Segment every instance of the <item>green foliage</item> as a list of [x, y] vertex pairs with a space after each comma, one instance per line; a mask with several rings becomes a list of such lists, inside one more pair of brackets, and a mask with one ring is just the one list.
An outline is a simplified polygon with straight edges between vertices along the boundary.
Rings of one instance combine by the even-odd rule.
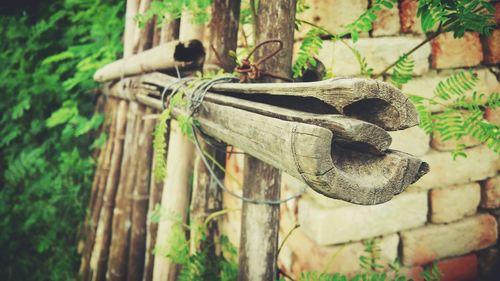
[[153, 144], [154, 154], [153, 152], [154, 159], [153, 164], [154, 162], [153, 172], [155, 182], [162, 182], [166, 175], [166, 163], [167, 147], [167, 143], [166, 136], [168, 132], [168, 121], [171, 117], [171, 109], [167, 108], [162, 112], [158, 121], [155, 127], [153, 138]]
[[[397, 260], [387, 266], [384, 266], [379, 263], [381, 250], [375, 240], [368, 240], [364, 242], [366, 255], [360, 257], [360, 265], [362, 269], [362, 272], [357, 274], [350, 278], [343, 274], [336, 273], [332, 274], [313, 272], [303, 272], [298, 281], [414, 281], [412, 279], [400, 274], [399, 270], [401, 266]], [[439, 270], [435, 264], [434, 264], [431, 269], [423, 271], [420, 275], [427, 281], [439, 281], [443, 275]], [[390, 278], [385, 271], [391, 269], [393, 273]]]
[[320, 36], [327, 34], [321, 29], [317, 28], [313, 28], [307, 32], [300, 47], [297, 58], [292, 68], [293, 76], [295, 78], [302, 76], [304, 70], [305, 70], [310, 66], [315, 67], [317, 63], [314, 57], [318, 54], [322, 47], [323, 41]]
[[[155, 249], [155, 254], [166, 256], [174, 263], [181, 266], [181, 269], [177, 280], [182, 281], [229, 281], [236, 280], [238, 271], [237, 256], [237, 250], [231, 243], [227, 237], [223, 235], [220, 237], [219, 244], [222, 253], [215, 256], [211, 256], [209, 248], [214, 245], [209, 245], [207, 239], [207, 226], [210, 219], [214, 216], [210, 216], [204, 223], [200, 224], [193, 223], [188, 226], [183, 223], [180, 216], [173, 214], [167, 214], [160, 209], [155, 212], [155, 219], [163, 218], [174, 221], [171, 231], [172, 231], [167, 244], [168, 248], [162, 247]], [[199, 235], [191, 235], [190, 241], [186, 237], [186, 231], [193, 230]], [[228, 210], [219, 211], [215, 216], [221, 215], [227, 213]], [[195, 251], [190, 252], [190, 245], [194, 245]]]
[[114, 60], [121, 51], [120, 35], [123, 28], [123, 1], [67, 0], [40, 1], [32, 6], [29, 11], [12, 11], [10, 15], [0, 15], [0, 62], [5, 71], [0, 72], [0, 90], [1, 94], [0, 115], [0, 164], [1, 170], [0, 181], [0, 246], [2, 253], [0, 257], [0, 280], [75, 280], [79, 262], [76, 248], [79, 225], [84, 221], [86, 204], [94, 168], [94, 160], [91, 156], [92, 148], [102, 144], [106, 136], [96, 136], [96, 130], [103, 121], [103, 116], [94, 112], [94, 97], [90, 94], [98, 86], [92, 79], [93, 72], [104, 64]]
[[415, 63], [413, 59], [405, 54], [400, 57], [399, 58], [394, 67], [392, 75], [390, 77], [390, 82], [394, 85], [399, 88], [403, 85], [407, 83], [413, 78], [412, 75]]
[[372, 28], [375, 21], [377, 17], [375, 12], [380, 11], [383, 9], [391, 9], [395, 5], [397, 5], [397, 0], [374, 0], [370, 8], [368, 9], [359, 17], [353, 22], [347, 25], [346, 26], [347, 31], [340, 35], [343, 36], [349, 34], [354, 42], [358, 41], [360, 33], [365, 33], [369, 32]]
[[439, 269], [436, 263], [434, 263], [431, 268], [420, 273], [420, 276], [426, 281], [438, 281], [442, 279], [440, 278], [445, 276], [444, 275]]
[[491, 3], [487, 0], [419, 0], [419, 4], [417, 16], [421, 18], [421, 24], [424, 32], [430, 31], [438, 24], [448, 31], [452, 31], [455, 37], [462, 37], [466, 31], [475, 31], [488, 36], [494, 28], [494, 21], [491, 19], [495, 9]]
[[[471, 92], [480, 81], [472, 71], [464, 71], [455, 74], [441, 82], [437, 85], [434, 94], [431, 98], [425, 98], [417, 96], [409, 96], [416, 106], [420, 116], [420, 126], [428, 133], [438, 133], [443, 141], [454, 139], [459, 140], [466, 136], [470, 136], [486, 144], [489, 148], [497, 153], [500, 153], [500, 142], [499, 127], [484, 119], [483, 106], [487, 106], [493, 109], [500, 107], [500, 95], [497, 93], [493, 93], [488, 96], [481, 93], [473, 92], [472, 96], [468, 99], [467, 92]], [[458, 145], [452, 153], [454, 158], [459, 156], [466, 157], [464, 145]], [[440, 105], [445, 108], [443, 112], [439, 114], [432, 115], [430, 111], [430, 106]]]
[[210, 16], [208, 10], [212, 2], [211, 0], [178, 0], [174, 1], [168, 0], [160, 0], [156, 1], [152, 1], [150, 8], [143, 14], [138, 14], [135, 19], [141, 28], [147, 22], [153, 18], [157, 18], [157, 24], [160, 25], [180, 18], [183, 11], [189, 11], [193, 16], [193, 23], [198, 24], [202, 24], [206, 23], [210, 20]]

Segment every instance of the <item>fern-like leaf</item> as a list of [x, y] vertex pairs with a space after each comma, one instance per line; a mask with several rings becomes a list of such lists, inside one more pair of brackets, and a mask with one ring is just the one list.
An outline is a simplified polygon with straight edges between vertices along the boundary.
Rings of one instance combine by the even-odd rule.
[[390, 80], [392, 84], [399, 88], [403, 85], [407, 83], [412, 79], [412, 75], [415, 63], [413, 59], [406, 55], [402, 55], [397, 61], [394, 67]]
[[358, 40], [360, 34], [369, 32], [372, 28], [374, 23], [377, 18], [376, 12], [377, 12], [383, 9], [388, 9], [392, 8], [396, 3], [397, 5], [397, 0], [375, 0], [370, 8], [365, 11], [361, 16], [352, 23], [346, 25], [347, 32], [341, 35], [350, 34], [354, 43]]
[[157, 182], [161, 182], [165, 178], [166, 174], [166, 161], [167, 145], [166, 136], [168, 128], [168, 121], [171, 117], [171, 112], [170, 108], [166, 108], [161, 114], [157, 124], [156, 124], [154, 132], [153, 141], [154, 159], [153, 161], [154, 165], [153, 170], [154, 180]]
[[314, 56], [318, 55], [322, 47], [323, 43], [322, 35], [326, 35], [326, 32], [318, 28], [313, 28], [307, 32], [303, 40], [299, 50], [297, 58], [293, 66], [292, 65], [293, 77], [296, 78], [303, 76], [303, 71], [307, 69], [309, 65], [310, 66], [316, 66], [316, 61]]
[[463, 96], [467, 90], [472, 90], [476, 86], [479, 79], [472, 71], [462, 71], [451, 76], [443, 81], [440, 81], [434, 91], [435, 96], [439, 97], [441, 100], [445, 101], [450, 100], [453, 96], [458, 97]]

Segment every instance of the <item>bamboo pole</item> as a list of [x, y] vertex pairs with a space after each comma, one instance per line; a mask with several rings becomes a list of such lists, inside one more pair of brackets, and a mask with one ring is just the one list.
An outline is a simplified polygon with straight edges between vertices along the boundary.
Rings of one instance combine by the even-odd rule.
[[141, 280], [143, 276], [145, 260], [146, 238], [146, 234], [147, 228], [146, 224], [148, 207], [150, 180], [151, 180], [150, 173], [152, 161], [152, 135], [154, 128], [155, 120], [149, 119], [144, 119], [144, 117], [153, 113], [153, 109], [147, 107], [142, 116], [140, 130], [138, 133], [138, 138], [136, 144], [136, 151], [135, 160], [137, 162], [137, 170], [133, 187], [133, 192], [131, 196], [132, 203], [131, 209], [131, 226], [127, 272], [127, 280]]
[[[243, 202], [241, 232], [239, 254], [239, 267], [238, 280], [242, 281], [251, 280], [273, 280], [277, 278], [277, 267], [276, 267], [278, 247], [279, 219], [279, 205], [268, 205]], [[271, 39], [280, 39], [283, 43], [283, 50], [265, 63], [265, 68], [272, 72], [285, 77], [290, 77], [292, 56], [296, 0], [275, 1], [266, 0], [259, 2], [258, 10], [255, 14], [256, 26], [256, 43]], [[279, 170], [249, 155], [245, 155], [244, 164], [243, 181], [244, 187], [242, 196], [255, 199], [276, 201], [280, 199], [281, 174]], [[273, 50], [272, 46], [264, 46], [255, 53], [255, 60], [264, 57]], [[275, 79], [267, 79], [267, 82], [280, 82]], [[268, 28], [277, 22], [280, 26]]]
[[105, 121], [102, 132], [107, 134], [107, 140], [100, 152], [96, 170], [94, 178], [91, 196], [95, 197], [89, 202], [88, 211], [87, 227], [85, 230], [85, 247], [83, 252], [81, 265], [79, 273], [83, 280], [88, 280], [90, 272], [90, 259], [95, 240], [99, 216], [102, 208], [105, 189], [111, 161], [113, 144], [109, 140], [115, 138], [116, 126], [116, 120], [115, 116], [117, 103], [109, 101], [105, 103], [104, 111], [107, 115]]
[[[152, 253], [156, 244], [158, 232], [158, 222], [151, 222], [148, 218], [147, 223], [146, 243], [144, 267], [143, 281], [149, 281], [153, 279], [153, 274], [155, 255]], [[158, 33], [158, 43], [153, 46], [155, 46], [159, 44], [177, 40], [179, 31], [179, 20], [174, 20], [165, 24], [156, 30]], [[152, 213], [156, 207], [161, 201], [164, 183], [162, 182], [155, 182], [151, 169], [150, 174], [150, 192], [148, 210], [148, 214]], [[169, 131], [167, 131], [165, 136], [167, 145], [169, 142]], [[152, 166], [154, 167], [155, 152], [153, 150], [153, 161]], [[162, 109], [158, 108], [156, 112]], [[165, 154], [165, 159], [168, 157]]]
[[[134, 49], [133, 53], [137, 54], [142, 52], [145, 50], [149, 49], [153, 46], [154, 28], [154, 23], [156, 22], [152, 19], [145, 23], [143, 28], [136, 27], [135, 31], [134, 40]], [[152, 0], [140, 0], [140, 3], [138, 11], [139, 14], [143, 14], [150, 8]]]
[[[239, 0], [234, 1], [214, 0], [212, 4], [212, 11], [218, 11], [213, 14], [209, 25], [210, 33], [209, 43], [210, 47], [207, 52], [207, 64], [217, 65], [227, 72], [231, 72], [235, 66], [235, 61], [229, 55], [229, 51], [236, 51], [237, 43], [237, 35], [239, 24], [240, 2]], [[197, 224], [203, 224], [209, 214], [218, 211], [222, 209], [222, 193], [197, 153], [195, 160], [195, 165], [190, 217], [190, 222]], [[217, 218], [208, 224], [207, 229], [205, 243], [199, 247], [207, 248], [210, 257], [216, 258], [216, 244], [218, 240], [219, 232]], [[214, 147], [201, 139], [200, 144], [203, 150], [223, 166], [225, 166], [226, 158], [226, 146]], [[212, 164], [212, 168], [216, 171], [218, 177], [222, 180], [224, 177], [224, 172]], [[201, 234], [196, 233], [196, 228], [191, 231], [191, 237], [197, 237]], [[196, 251], [195, 246], [193, 242], [191, 246], [191, 251]]]
[[140, 128], [140, 120], [142, 117], [142, 111], [137, 103], [132, 101], [129, 106], [127, 114], [127, 121], [124, 145], [124, 149], [121, 166], [121, 171], [118, 188], [115, 199], [115, 204], [113, 212], [112, 227], [111, 231], [113, 239], [111, 240], [107, 270], [107, 280], [122, 280], [126, 278], [127, 274], [127, 266], [128, 240], [131, 223], [130, 219], [131, 207], [129, 196], [132, 194], [134, 187], [134, 180], [137, 169], [137, 163], [135, 159], [137, 151], [136, 146], [137, 139]]
[[126, 123], [127, 101], [121, 100], [118, 104], [115, 117], [116, 119], [116, 126], [115, 137], [110, 140], [113, 145], [111, 155], [110, 166], [103, 197], [103, 204], [99, 216], [99, 220], [96, 231], [96, 235], [91, 257], [90, 262], [91, 273], [89, 275], [89, 280], [105, 280], [106, 269], [108, 258], [109, 246], [111, 239], [111, 225], [113, 208], [120, 175], [120, 166], [123, 150], [123, 146]]
[[[122, 161], [120, 182], [115, 201], [115, 208], [113, 213], [112, 232], [113, 238], [110, 245], [107, 273], [107, 280], [140, 280], [143, 275], [145, 238], [143, 234], [146, 228], [145, 221], [139, 218], [145, 218], [147, 210], [147, 201], [137, 203], [134, 196], [130, 196], [136, 193], [141, 196], [149, 190], [149, 170], [151, 159], [146, 155], [138, 158], [137, 154], [143, 155], [140, 147], [148, 153], [151, 149], [151, 142], [147, 142], [145, 147], [141, 147], [139, 142], [144, 133], [148, 134], [147, 138], [151, 138], [150, 134], [142, 131], [145, 124], [142, 118], [147, 108], [131, 100], [128, 113], [125, 144], [125, 150]], [[135, 28], [134, 52], [146, 50], [151, 47], [153, 32], [153, 26], [150, 21], [143, 29]], [[143, 14], [150, 6], [152, 0], [141, 0], [138, 11]], [[139, 177], [143, 172], [146, 177]], [[141, 181], [137, 182], [138, 177]]]
[[[183, 136], [176, 121], [172, 121], [170, 125], [170, 136], [167, 157], [167, 175], [164, 182], [164, 190], [169, 192], [163, 192], [162, 196], [161, 205], [167, 214], [181, 215], [182, 221], [186, 221], [187, 214], [186, 212], [189, 205], [189, 198], [188, 194], [190, 189], [189, 180], [193, 170], [194, 146], [187, 138]], [[174, 280], [177, 274], [177, 269], [167, 257], [157, 255], [154, 261], [153, 280], [157, 281], [170, 280]], [[202, 42], [204, 28], [193, 24], [189, 14], [183, 13], [181, 20], [179, 35], [179, 40], [184, 41], [196, 39]], [[157, 243], [157, 247], [168, 247], [173, 221], [169, 219], [165, 219], [160, 221], [158, 228]]]

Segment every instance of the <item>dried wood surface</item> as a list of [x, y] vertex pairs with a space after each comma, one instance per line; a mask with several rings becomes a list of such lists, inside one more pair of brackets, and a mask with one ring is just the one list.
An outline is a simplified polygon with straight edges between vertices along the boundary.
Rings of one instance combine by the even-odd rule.
[[[286, 108], [290, 96], [315, 98], [339, 113], [375, 124], [387, 130], [398, 130], [412, 127], [418, 124], [418, 114], [415, 107], [400, 90], [386, 83], [376, 80], [361, 78], [340, 77], [316, 82], [269, 84], [262, 83], [244, 84], [237, 84], [231, 83], [215, 85], [211, 90], [214, 92], [260, 96], [264, 94], [275, 96], [275, 103]], [[327, 107], [318, 105], [311, 108], [316, 112], [320, 110], [328, 111]], [[310, 103], [318, 103], [311, 99]]]
[[[168, 192], [163, 192], [161, 203], [162, 208], [165, 209], [167, 214], [181, 217], [182, 222], [186, 221], [189, 199], [188, 192], [190, 188], [189, 179], [193, 171], [194, 145], [187, 139], [182, 134], [174, 120], [171, 124], [169, 145], [167, 155], [167, 175], [164, 182], [164, 190], [168, 190]], [[166, 257], [158, 255], [154, 258], [153, 280], [175, 280], [179, 269]], [[195, 25], [188, 19], [189, 15], [182, 14], [179, 35], [179, 41], [201, 42], [203, 39], [203, 26]], [[174, 222], [167, 218], [159, 222], [157, 240], [157, 246], [169, 249], [167, 244], [172, 234], [172, 226]]]
[[[239, 256], [238, 281], [255, 280], [274, 280], [277, 276], [278, 237], [279, 231], [279, 205], [259, 204], [243, 202]], [[281, 51], [263, 63], [263, 68], [277, 75], [290, 78], [291, 74], [296, 0], [275, 1], [266, 0], [260, 1], [254, 15], [255, 23], [255, 40], [257, 44], [270, 39], [278, 39], [282, 41], [283, 47]], [[250, 153], [244, 155], [243, 185], [243, 196], [249, 198], [257, 198], [261, 200], [278, 201], [280, 197], [281, 178], [280, 169], [257, 155]], [[257, 50], [254, 57], [256, 61], [268, 56], [276, 47], [268, 44]], [[265, 82], [277, 83], [282, 81], [268, 77], [263, 77]], [[274, 28], [268, 28], [276, 22], [280, 24]], [[282, 142], [276, 142], [277, 146], [286, 144]], [[252, 132], [253, 135], [261, 132]], [[256, 226], [255, 221], [260, 221]], [[302, 150], [298, 154], [302, 155]]]
[[[387, 150], [379, 155], [361, 150], [357, 148], [347, 147], [342, 143], [336, 143], [334, 133], [330, 130], [319, 126], [292, 121], [287, 121], [251, 112], [230, 106], [226, 106], [205, 101], [197, 117], [203, 130], [209, 135], [239, 148], [309, 184], [312, 188], [326, 196], [360, 204], [379, 204], [387, 201], [395, 195], [400, 193], [410, 184], [414, 182], [427, 172], [428, 166], [416, 157], [397, 151]], [[161, 102], [157, 99], [141, 94], [135, 97], [138, 102], [156, 108], [161, 108]], [[177, 109], [173, 111], [174, 116], [187, 113], [181, 110]], [[119, 96], [118, 90], [111, 90], [115, 95]]]
[[142, 110], [136, 102], [132, 101], [129, 106], [127, 114], [127, 121], [124, 145], [124, 149], [120, 171], [121, 171], [118, 188], [115, 199], [115, 205], [113, 211], [112, 227], [111, 231], [113, 239], [111, 240], [107, 272], [107, 280], [121, 280], [126, 279], [127, 273], [127, 256], [129, 247], [128, 242], [130, 227], [131, 202], [129, 196], [133, 193], [134, 185], [134, 181], [137, 169], [137, 163], [135, 159], [138, 152], [136, 143], [140, 126], [140, 119], [142, 115]]
[[[215, 65], [228, 72], [232, 71], [235, 66], [235, 60], [229, 56], [230, 51], [236, 51], [237, 43], [237, 36], [239, 24], [240, 0], [229, 1], [223, 0], [214, 0], [211, 9], [218, 12], [213, 14], [209, 26], [208, 42], [210, 46], [207, 51], [207, 64]], [[202, 225], [210, 214], [221, 210], [223, 206], [221, 189], [217, 185], [201, 158], [199, 154], [196, 154], [194, 165], [194, 176], [191, 202], [190, 223]], [[191, 251], [205, 250], [210, 258], [216, 258], [217, 252], [216, 245], [219, 239], [218, 217], [207, 223], [206, 238], [201, 245], [194, 245], [195, 239], [191, 239]], [[224, 167], [226, 160], [226, 146], [223, 144], [217, 147], [211, 145], [201, 138], [199, 140], [200, 145], [204, 151]], [[223, 182], [224, 176], [224, 172], [212, 164], [212, 168], [215, 172], [217, 177]], [[200, 237], [201, 233], [198, 233], [195, 227], [190, 234], [191, 237]]]
[[104, 66], [94, 74], [94, 81], [103, 82], [137, 74], [168, 69], [172, 69], [176, 66], [182, 69], [196, 68], [203, 60], [205, 55], [203, 47], [200, 41], [196, 40], [186, 40], [182, 42], [178, 41], [168, 42], [135, 55], [121, 59]]
[[148, 208], [148, 204], [150, 188], [152, 157], [153, 148], [152, 143], [152, 136], [155, 124], [155, 120], [151, 119], [144, 119], [144, 117], [153, 113], [153, 109], [147, 107], [142, 116], [141, 125], [137, 134], [135, 161], [137, 162], [137, 170], [133, 187], [133, 193], [129, 194], [131, 202], [131, 221], [130, 238], [127, 271], [127, 280], [142, 280], [145, 262], [146, 238], [147, 227], [146, 225]]
[[[268, 104], [263, 100], [258, 102], [242, 99], [241, 96], [227, 95], [222, 95], [209, 91], [205, 97], [205, 101], [234, 107], [272, 117], [290, 121], [294, 121], [318, 125], [330, 129], [334, 134], [336, 139], [343, 141], [346, 145], [373, 152], [374, 153], [380, 153], [387, 149], [391, 143], [391, 137], [386, 131], [374, 124], [337, 114], [318, 114], [286, 108]], [[135, 81], [127, 80], [125, 86], [126, 90], [122, 92], [122, 97], [133, 99], [136, 98], [132, 92], [136, 90], [140, 93], [142, 85], [156, 85], [161, 88], [175, 81], [172, 77], [159, 73], [153, 73], [142, 76]], [[149, 95], [159, 97], [161, 91], [149, 91]]]
[[[327, 80], [315, 82], [289, 83], [253, 83], [249, 84], [231, 83], [222, 83], [214, 85], [211, 89], [210, 93], [222, 94], [241, 99], [268, 104], [290, 109], [319, 114], [341, 114], [377, 125], [386, 130], [398, 130], [418, 125], [418, 114], [415, 107], [401, 91], [382, 81], [362, 78], [335, 78]], [[177, 79], [160, 73], [151, 73], [142, 76], [142, 83], [161, 86], [165, 87]]]
[[115, 117], [116, 121], [115, 137], [111, 141], [113, 145], [110, 162], [109, 171], [103, 196], [103, 205], [100, 212], [96, 232], [95, 240], [90, 261], [90, 269], [89, 280], [106, 280], [106, 272], [108, 259], [109, 247], [111, 240], [111, 223], [113, 215], [114, 204], [120, 176], [120, 170], [126, 124], [126, 114], [128, 106], [128, 102], [122, 99], [118, 104]]

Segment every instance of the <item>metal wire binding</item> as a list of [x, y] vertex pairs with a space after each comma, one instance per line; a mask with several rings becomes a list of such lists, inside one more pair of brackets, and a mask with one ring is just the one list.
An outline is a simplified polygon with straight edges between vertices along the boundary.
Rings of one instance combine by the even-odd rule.
[[[279, 205], [297, 198], [304, 194], [308, 187], [307, 185], [298, 192], [287, 198], [280, 200], [261, 200], [244, 197], [229, 189], [223, 183], [216, 174], [212, 165], [208, 161], [208, 160], [204, 154], [198, 139], [198, 133], [204, 135], [201, 129], [200, 129], [193, 124], [191, 124], [195, 146], [205, 166], [209, 172], [211, 177], [220, 189], [234, 197], [248, 203], [272, 205]], [[201, 82], [192, 89], [189, 94], [188, 99], [190, 103], [189, 107], [192, 116], [202, 103], [206, 94], [212, 86], [218, 83], [239, 81], [237, 77], [231, 76], [223, 76]], [[176, 93], [183, 85], [189, 81], [194, 80], [194, 78], [189, 77], [185, 78], [181, 78], [179, 70], [176, 65], [178, 79], [170, 84], [162, 90], [161, 98], [164, 109], [166, 109], [165, 97], [168, 90], [172, 88], [171, 94]], [[179, 85], [175, 88], [171, 87], [177, 84]]]

